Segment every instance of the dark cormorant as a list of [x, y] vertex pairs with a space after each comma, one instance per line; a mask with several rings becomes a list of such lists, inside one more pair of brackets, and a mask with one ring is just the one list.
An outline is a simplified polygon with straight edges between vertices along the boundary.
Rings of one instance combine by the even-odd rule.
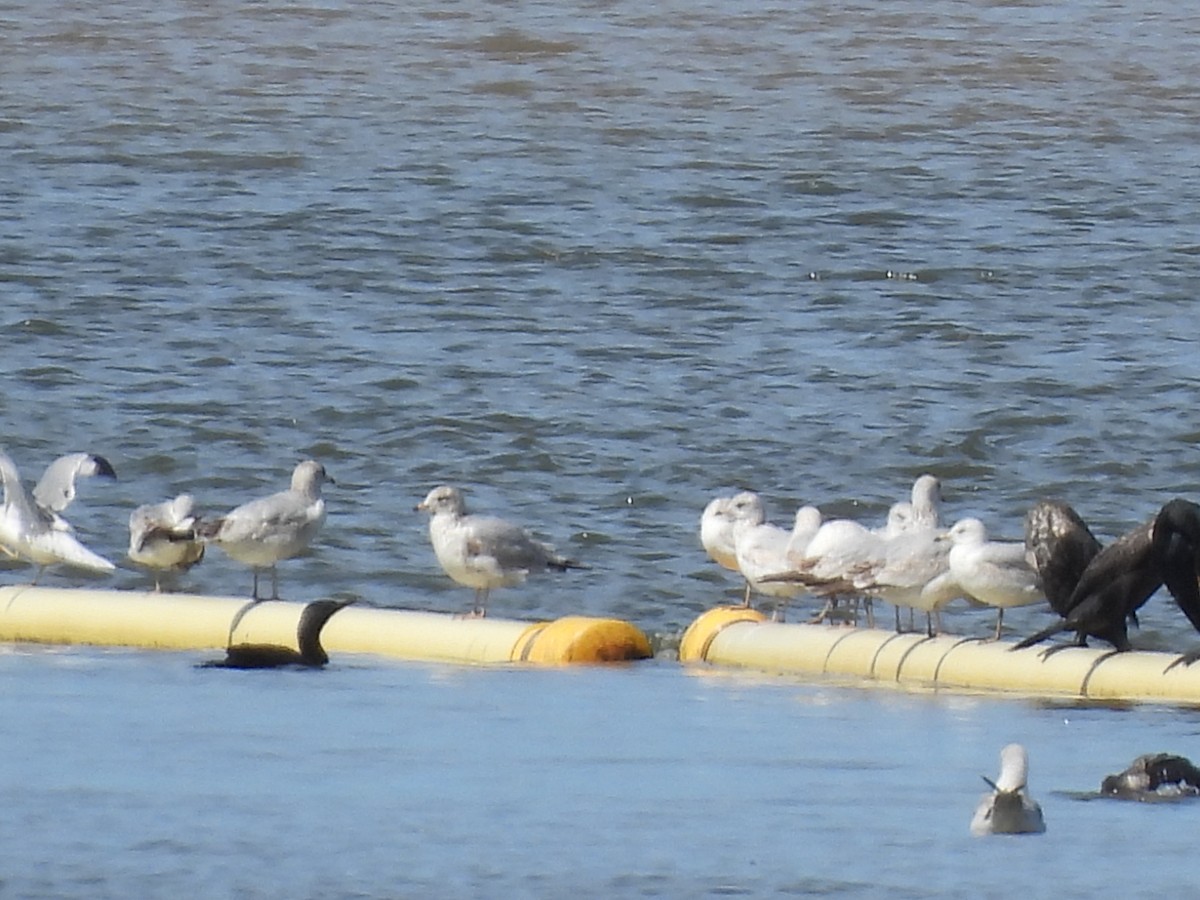
[[226, 659], [204, 663], [201, 667], [214, 667], [246, 669], [275, 668], [289, 666], [312, 668], [320, 668], [328, 664], [328, 656], [320, 642], [321, 631], [330, 618], [337, 612], [355, 601], [323, 599], [307, 604], [301, 614], [297, 629], [297, 639], [298, 651], [285, 646], [270, 644], [241, 644], [231, 645], [226, 649]]
[[1141, 800], [1170, 799], [1185, 796], [1200, 796], [1200, 770], [1184, 757], [1165, 753], [1140, 755], [1125, 771], [1104, 778], [1100, 789], [1102, 794], [1122, 799]]
[[[1176, 499], [1164, 505], [1155, 518], [1131, 531], [1097, 553], [1087, 565], [1060, 612], [1061, 620], [1018, 643], [1017, 648], [1027, 647], [1059, 632], [1074, 631], [1081, 647], [1090, 635], [1105, 640], [1119, 650], [1131, 649], [1127, 634], [1126, 619], [1136, 621], [1136, 613], [1152, 594], [1165, 584], [1178, 605], [1196, 628], [1200, 631], [1200, 588], [1197, 584], [1197, 575], [1200, 570], [1200, 507], [1186, 500]], [[1200, 658], [1200, 652], [1183, 656], [1179, 663], [1189, 664]]]
[[1101, 545], [1075, 510], [1064, 502], [1053, 500], [1042, 500], [1029, 509], [1025, 518], [1025, 543], [1027, 555], [1039, 576], [1043, 592], [1052, 609], [1063, 618], [1069, 613], [1068, 602], [1086, 567], [1101, 549]]

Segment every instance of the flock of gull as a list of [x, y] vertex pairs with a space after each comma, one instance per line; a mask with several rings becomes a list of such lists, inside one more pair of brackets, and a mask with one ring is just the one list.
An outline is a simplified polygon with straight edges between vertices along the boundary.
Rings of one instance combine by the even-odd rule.
[[[1195, 628], [1200, 629], [1200, 506], [1183, 499], [1170, 500], [1155, 516], [1104, 547], [1074, 509], [1059, 500], [1040, 500], [1025, 515], [1023, 542], [993, 541], [979, 518], [964, 518], [947, 527], [943, 524], [941, 484], [935, 476], [924, 473], [914, 482], [909, 499], [892, 504], [884, 526], [871, 529], [852, 519], [823, 520], [818, 508], [801, 506], [790, 530], [768, 522], [762, 497], [751, 491], [711, 499], [700, 518], [700, 542], [718, 565], [739, 573], [746, 580], [745, 606], [756, 592], [775, 601], [775, 619], [783, 620], [787, 602], [805, 593], [826, 600], [815, 621], [826, 619], [862, 602], [872, 625], [871, 600], [878, 599], [896, 606], [896, 630], [901, 630], [900, 608], [924, 612], [929, 636], [941, 633], [939, 612], [957, 598], [997, 610], [995, 638], [1002, 636], [1004, 609], [1046, 601], [1058, 618], [1053, 624], [1019, 642], [1018, 647], [1030, 646], [1060, 632], [1073, 632], [1078, 646], [1095, 636], [1119, 650], [1130, 649], [1127, 626], [1150, 596], [1164, 585]], [[1193, 662], [1199, 655], [1182, 657], [1180, 662]]]
[[[1151, 595], [1164, 585], [1191, 623], [1200, 631], [1200, 506], [1183, 499], [1170, 500], [1155, 516], [1104, 547], [1070, 505], [1054, 500], [1039, 501], [1026, 513], [1024, 542], [993, 541], [979, 518], [963, 518], [947, 528], [943, 522], [941, 483], [928, 473], [915, 480], [909, 499], [893, 504], [882, 528], [870, 528], [852, 519], [824, 519], [815, 506], [800, 507], [790, 530], [768, 522], [763, 498], [750, 491], [712, 499], [700, 518], [700, 541], [714, 562], [745, 577], [747, 607], [755, 593], [774, 599], [776, 618], [783, 619], [787, 602], [805, 593], [825, 601], [817, 620], [844, 615], [862, 604], [873, 626], [872, 599], [896, 606], [896, 629], [901, 630], [901, 608], [925, 613], [927, 634], [941, 633], [939, 612], [958, 597], [997, 610], [996, 639], [1002, 635], [1004, 609], [1046, 601], [1058, 619], [1016, 646], [1028, 646], [1061, 632], [1073, 632], [1078, 645], [1095, 636], [1119, 650], [1129, 650], [1128, 625]], [[247, 502], [216, 518], [199, 518], [191, 494], [135, 509], [130, 518], [129, 560], [153, 571], [157, 590], [166, 575], [185, 571], [200, 561], [210, 543], [253, 570], [252, 598], [259, 600], [259, 574], [269, 569], [272, 579], [271, 599], [279, 598], [277, 563], [302, 553], [317, 535], [326, 515], [320, 488], [330, 479], [321, 463], [305, 459], [294, 468], [289, 489]], [[534, 572], [583, 568], [509, 520], [468, 513], [462, 489], [446, 485], [433, 488], [415, 509], [429, 513], [429, 535], [437, 560], [450, 578], [476, 592], [470, 615], [484, 616], [491, 589], [519, 584]], [[116, 566], [80, 543], [63, 514], [76, 495], [76, 480], [93, 476], [116, 477], [112, 465], [100, 455], [72, 453], [54, 460], [31, 491], [25, 487], [11, 458], [0, 452], [4, 499], [0, 514], [0, 550], [40, 567], [63, 564], [104, 573]], [[1200, 658], [1199, 653], [1180, 657], [1185, 664]]]
[[[163, 577], [187, 571], [204, 557], [206, 546], [211, 543], [253, 570], [252, 599], [259, 600], [259, 573], [269, 569], [272, 579], [271, 599], [279, 599], [277, 563], [302, 553], [317, 535], [326, 517], [321, 485], [332, 480], [319, 462], [305, 459], [294, 468], [289, 489], [249, 501], [216, 518], [199, 518], [191, 494], [136, 508], [129, 519], [129, 560], [154, 572], [156, 590], [161, 589]], [[476, 591], [471, 616], [484, 616], [490, 589], [519, 584], [533, 571], [587, 567], [561, 556], [523, 528], [500, 518], [468, 514], [462, 489], [445, 485], [434, 488], [415, 509], [430, 513], [429, 536], [439, 563], [453, 580]], [[116, 565], [83, 546], [62, 514], [75, 497], [77, 479], [97, 476], [116, 478], [112, 465], [103, 457], [85, 453], [68, 454], [52, 462], [32, 490], [27, 490], [12, 459], [0, 451], [0, 474], [5, 500], [0, 511], [0, 550], [39, 567], [34, 584], [47, 566], [63, 564], [99, 573], [112, 572]], [[333, 615], [324, 606], [316, 610]]]
[[[752, 491], [713, 499], [701, 515], [700, 540], [712, 559], [746, 578], [746, 606], [755, 592], [776, 599], [779, 619], [787, 602], [805, 591], [827, 601], [817, 619], [831, 617], [840, 601], [884, 600], [896, 606], [896, 629], [900, 630], [900, 607], [926, 612], [929, 635], [938, 629], [938, 611], [958, 597], [998, 609], [996, 636], [1001, 636], [1003, 609], [1047, 600], [1060, 619], [1017, 645], [1026, 646], [1061, 631], [1074, 631], [1080, 644], [1093, 635], [1122, 650], [1129, 647], [1126, 624], [1153, 593], [1165, 585], [1194, 626], [1200, 629], [1200, 506], [1176, 498], [1149, 520], [1103, 548], [1074, 510], [1059, 501], [1041, 501], [1027, 512], [1024, 543], [990, 541], [983, 522], [968, 517], [945, 529], [941, 515], [941, 487], [937, 477], [922, 474], [913, 485], [910, 499], [892, 505], [885, 526], [874, 530], [845, 518], [825, 521], [813, 506], [798, 509], [791, 531], [768, 523], [762, 499]], [[138, 508], [130, 515], [129, 559], [155, 572], [156, 590], [164, 573], [185, 571], [200, 561], [211, 542], [254, 571], [253, 600], [259, 600], [259, 572], [272, 571], [272, 599], [278, 598], [277, 563], [301, 553], [317, 535], [326, 516], [321, 486], [330, 479], [321, 463], [306, 459], [294, 468], [289, 489], [249, 501], [214, 519], [200, 519], [190, 494]], [[524, 528], [499, 518], [469, 514], [462, 489], [446, 485], [433, 488], [415, 510], [428, 512], [430, 540], [440, 565], [454, 581], [475, 590], [472, 616], [483, 616], [491, 589], [519, 584], [532, 572], [586, 567], [533, 538]], [[26, 489], [11, 458], [0, 451], [4, 501], [0, 514], [0, 550], [41, 567], [65, 564], [97, 572], [112, 572], [114, 564], [82, 546], [62, 514], [76, 496], [76, 480], [94, 476], [117, 477], [105, 458], [80, 452], [55, 459], [31, 491]], [[1019, 743], [1002, 748], [1000, 773], [978, 805], [969, 828], [976, 835], [1042, 833], [1046, 828], [1042, 810], [1027, 790], [1028, 755]], [[1140, 756], [1125, 771], [1104, 778], [1099, 796], [1152, 801], [1200, 796], [1200, 770], [1183, 757], [1160, 753]], [[305, 606], [297, 631], [299, 651], [276, 646], [230, 645], [225, 660], [204, 664], [239, 668], [287, 665], [322, 666], [328, 660], [318, 638], [325, 621], [351, 601], [319, 600]]]

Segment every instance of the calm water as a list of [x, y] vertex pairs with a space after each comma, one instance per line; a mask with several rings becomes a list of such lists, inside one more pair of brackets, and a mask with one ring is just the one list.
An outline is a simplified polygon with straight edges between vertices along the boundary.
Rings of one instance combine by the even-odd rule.
[[[697, 614], [738, 590], [698, 549], [697, 515], [713, 493], [753, 486], [783, 521], [800, 502], [876, 522], [923, 470], [942, 476], [949, 516], [980, 515], [999, 536], [1016, 537], [1028, 503], [1049, 493], [1070, 500], [1104, 537], [1126, 531], [1173, 495], [1200, 495], [1194, 305], [1200, 213], [1197, 21], [1179, 5], [942, 0], [911, 9], [872, 4], [631, 3], [208, 3], [0, 3], [0, 305], [3, 444], [30, 477], [58, 453], [85, 448], [111, 458], [122, 480], [87, 484], [71, 518], [94, 550], [120, 558], [130, 508], [187, 489], [214, 512], [282, 486], [299, 457], [318, 456], [334, 475], [328, 523], [312, 555], [282, 567], [284, 594], [299, 600], [332, 593], [379, 605], [460, 610], [471, 598], [438, 570], [414, 504], [438, 482], [469, 485], [475, 507], [525, 521], [593, 569], [494, 595], [495, 614], [535, 618], [577, 612], [629, 618], [668, 646]], [[196, 674], [189, 658], [121, 653], [20, 651], [6, 656], [5, 840], [22, 862], [0, 874], [0, 893], [23, 895], [410, 896], [762, 893], [982, 893], [1093, 892], [1124, 878], [1123, 893], [1178, 890], [1190, 808], [1128, 808], [1045, 799], [1051, 832], [1040, 841], [969, 842], [969, 810], [1004, 741], [1026, 741], [1041, 790], [1080, 790], [1149, 749], [1197, 753], [1195, 714], [1153, 709], [1061, 711], [1008, 701], [901, 695], [687, 674], [669, 663], [583, 673], [466, 671], [344, 661], [322, 676], [249, 680]], [[1167, 601], [1153, 600], [1134, 641], [1148, 647], [1191, 647], [1197, 636]], [[243, 593], [250, 575], [216, 552], [186, 578], [192, 591]], [[105, 580], [55, 572], [45, 583], [144, 587], [145, 576], [128, 568]], [[947, 627], [984, 633], [993, 617], [961, 609]], [[1047, 614], [1028, 608], [1005, 617], [1020, 632], [1042, 625]]]

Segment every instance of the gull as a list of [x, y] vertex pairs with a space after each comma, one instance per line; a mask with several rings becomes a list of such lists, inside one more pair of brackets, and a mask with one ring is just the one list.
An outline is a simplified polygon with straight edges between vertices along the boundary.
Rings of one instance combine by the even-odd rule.
[[939, 612], [944, 606], [961, 595], [961, 589], [949, 574], [949, 556], [952, 545], [946, 533], [928, 527], [891, 534], [883, 540], [882, 554], [852, 573], [852, 581], [856, 589], [866, 595], [876, 597], [896, 606], [896, 631], [900, 631], [899, 610], [901, 606], [926, 612], [927, 634], [931, 637], [940, 632]]
[[492, 588], [521, 585], [529, 574], [546, 570], [587, 569], [587, 566], [558, 555], [550, 546], [535, 539], [522, 527], [501, 518], [469, 514], [462, 490], [447, 484], [433, 488], [415, 510], [430, 513], [429, 534], [438, 562], [449, 577], [459, 584], [475, 589], [475, 598], [470, 617], [485, 617], [488, 597]]
[[1046, 829], [1041, 806], [1027, 793], [1028, 756], [1024, 747], [1016, 742], [1005, 746], [1000, 752], [1001, 770], [998, 778], [994, 783], [984, 775], [984, 780], [992, 788], [992, 792], [983, 796], [975, 812], [970, 827], [971, 833], [978, 836], [997, 834], [1028, 834], [1043, 833]]
[[763, 581], [764, 577], [780, 572], [789, 565], [788, 554], [790, 545], [815, 531], [815, 524], [819, 524], [820, 512], [814, 507], [802, 507], [797, 513], [792, 531], [767, 522], [764, 504], [757, 494], [747, 492], [730, 503], [729, 511], [735, 522], [733, 530], [736, 560], [740, 571], [746, 579], [748, 587], [746, 605], [749, 606], [749, 588], [779, 600], [774, 619], [782, 621], [788, 601], [804, 591], [804, 585], [795, 582]]
[[[112, 572], [115, 568], [114, 564], [84, 547], [74, 536], [73, 527], [58, 514], [66, 508], [75, 495], [74, 480], [77, 475], [98, 474], [116, 478], [111, 466], [104, 458], [79, 454], [63, 457], [51, 464], [39, 485], [47, 485], [42, 494], [46, 499], [46, 505], [40, 502], [26, 491], [13, 460], [0, 451], [0, 478], [3, 482], [4, 502], [0, 512], [0, 548], [13, 557], [27, 560], [40, 567], [31, 583], [35, 584], [47, 566], [60, 563], [99, 573]], [[81, 462], [83, 456], [92, 462]]]
[[328, 662], [328, 656], [320, 641], [320, 634], [329, 619], [340, 610], [355, 602], [353, 599], [345, 600], [322, 599], [308, 603], [302, 612], [297, 627], [297, 650], [275, 644], [235, 644], [227, 647], [225, 659], [199, 664], [203, 668], [221, 668], [254, 669], [289, 667], [312, 668], [323, 668]]
[[1024, 543], [989, 541], [986, 528], [980, 519], [966, 518], [955, 523], [947, 535], [952, 543], [948, 558], [948, 575], [963, 593], [983, 604], [997, 608], [998, 612], [995, 636], [998, 641], [1002, 632], [1003, 613], [1006, 608], [1032, 604], [1043, 598], [1036, 573], [1027, 560]]
[[734, 521], [729, 511], [732, 498], [721, 496], [711, 500], [704, 509], [700, 521], [700, 534], [701, 544], [710, 558], [722, 567], [734, 571], [738, 571], [732, 533]]
[[915, 479], [911, 492], [910, 517], [910, 527], [919, 528], [936, 529], [941, 527], [941, 512], [942, 496], [940, 479], [930, 474], [924, 474]]
[[49, 465], [33, 490], [33, 499], [41, 508], [56, 512], [63, 512], [76, 497], [76, 479], [81, 478], [99, 476], [116, 479], [116, 472], [106, 458], [97, 455], [80, 452], [60, 456]]
[[185, 572], [203, 558], [206, 546], [197, 536], [198, 520], [194, 513], [194, 501], [192, 495], [184, 493], [169, 501], [139, 506], [131, 513], [129, 521], [130, 539], [128, 555], [131, 560], [154, 571], [155, 591], [161, 590], [161, 572]]
[[272, 577], [272, 599], [278, 599], [278, 579], [276, 563], [296, 556], [307, 548], [319, 531], [325, 519], [325, 503], [321, 496], [321, 485], [326, 482], [334, 483], [321, 463], [305, 459], [294, 468], [289, 489], [266, 497], [253, 500], [237, 507], [218, 519], [204, 522], [199, 528], [202, 539], [215, 543], [233, 559], [253, 568], [253, 600], [259, 600], [258, 583], [260, 570], [270, 568]]

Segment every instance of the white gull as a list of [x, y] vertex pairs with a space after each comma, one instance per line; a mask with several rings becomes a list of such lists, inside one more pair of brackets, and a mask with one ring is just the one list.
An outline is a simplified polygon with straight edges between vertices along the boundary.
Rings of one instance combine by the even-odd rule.
[[[73, 527], [57, 513], [67, 507], [75, 494], [74, 482], [76, 475], [99, 474], [115, 478], [111, 465], [101, 457], [92, 457], [87, 454], [71, 454], [51, 464], [39, 485], [47, 484], [43, 494], [47, 501], [45, 506], [29, 495], [22, 483], [16, 466], [8, 455], [0, 451], [0, 477], [3, 481], [4, 501], [0, 514], [0, 547], [11, 556], [29, 561], [40, 567], [33, 580], [34, 585], [46, 567], [60, 563], [98, 573], [106, 573], [115, 570], [114, 564], [84, 547], [74, 536]], [[80, 465], [81, 456], [95, 461]]]
[[978, 836], [998, 834], [1028, 834], [1043, 833], [1046, 829], [1043, 813], [1039, 805], [1029, 794], [1027, 788], [1028, 756], [1024, 747], [1016, 742], [1005, 746], [1000, 753], [1001, 769], [998, 779], [994, 782], [984, 776], [992, 791], [981, 798], [970, 825], [971, 833]]
[[455, 582], [476, 589], [471, 616], [485, 617], [489, 593], [493, 588], [519, 585], [532, 573], [547, 570], [583, 569], [588, 567], [561, 556], [548, 545], [536, 540], [522, 527], [501, 518], [469, 514], [462, 490], [446, 484], [433, 489], [414, 509], [430, 513], [429, 533], [435, 554], [442, 568]]
[[321, 485], [327, 481], [333, 483], [322, 464], [313, 460], [304, 460], [294, 468], [290, 489], [242, 504], [218, 519], [204, 522], [200, 529], [202, 538], [216, 544], [229, 556], [253, 569], [253, 599], [259, 600], [258, 583], [260, 569], [270, 569], [272, 576], [272, 599], [278, 599], [278, 578], [276, 563], [297, 556], [307, 548], [320, 530], [325, 518], [325, 503], [321, 496]]

